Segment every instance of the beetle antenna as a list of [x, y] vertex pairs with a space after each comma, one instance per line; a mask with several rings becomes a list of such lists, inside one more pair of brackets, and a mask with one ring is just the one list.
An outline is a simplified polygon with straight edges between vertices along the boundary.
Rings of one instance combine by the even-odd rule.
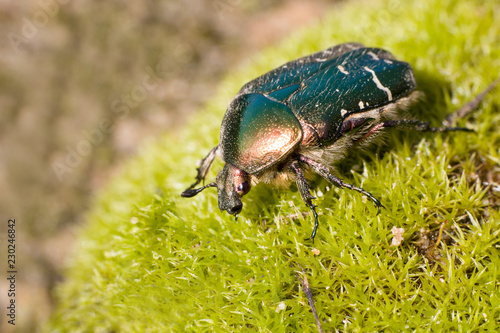
[[214, 182], [211, 183], [200, 188], [196, 189], [189, 188], [183, 192], [181, 194], [182, 197], [192, 197], [196, 195], [205, 189], [209, 187], [217, 187], [216, 183]]

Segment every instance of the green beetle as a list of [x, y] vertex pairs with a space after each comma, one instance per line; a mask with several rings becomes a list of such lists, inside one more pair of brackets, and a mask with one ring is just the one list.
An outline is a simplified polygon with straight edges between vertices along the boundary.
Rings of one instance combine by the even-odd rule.
[[[416, 84], [411, 66], [407, 63], [395, 59], [392, 54], [382, 49], [365, 47], [357, 43], [345, 43], [287, 63], [245, 84], [230, 104], [222, 121], [219, 144], [203, 159], [197, 171], [196, 182], [182, 193], [182, 197], [192, 197], [208, 187], [217, 187], [219, 208], [237, 216], [242, 209], [241, 197], [249, 192], [252, 186], [260, 182], [283, 186], [296, 183], [303, 200], [314, 214], [315, 224], [310, 239], [314, 239], [319, 223], [309, 184], [303, 170], [311, 170], [336, 186], [355, 190], [365, 195], [373, 201], [380, 211], [381, 203], [372, 195], [363, 189], [344, 182], [330, 172], [329, 167], [340, 162], [348, 150], [360, 148], [370, 143], [385, 128], [405, 125], [421, 131], [447, 131], [468, 129], [453, 127], [430, 127], [428, 122], [401, 119], [398, 110], [405, 109], [417, 99]], [[200, 188], [194, 188], [204, 180], [216, 155], [220, 155], [226, 164], [213, 182]]]

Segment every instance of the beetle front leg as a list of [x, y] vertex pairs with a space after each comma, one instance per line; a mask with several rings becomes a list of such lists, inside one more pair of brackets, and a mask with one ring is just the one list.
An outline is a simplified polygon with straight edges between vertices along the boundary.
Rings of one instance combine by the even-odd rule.
[[327, 168], [321, 164], [313, 160], [302, 155], [300, 155], [299, 158], [300, 161], [308, 165], [317, 173], [326, 180], [332, 184], [342, 188], [347, 188], [358, 192], [366, 196], [375, 203], [378, 209], [377, 215], [378, 214], [383, 206], [378, 199], [376, 199], [373, 195], [362, 188], [346, 183], [345, 183], [339, 178], [331, 174]]
[[202, 159], [200, 165], [197, 169], [196, 182], [194, 183], [183, 192], [185, 192], [192, 189], [205, 179], [206, 175], [207, 175], [214, 160], [219, 146], [215, 146], [217, 147], [212, 148], [206, 157]]
[[291, 166], [290, 164], [291, 170], [295, 173], [296, 179], [296, 183], [301, 197], [308, 207], [312, 210], [315, 220], [314, 228], [310, 237], [305, 240], [313, 239], [313, 242], [319, 226], [318, 215], [315, 209], [317, 207], [312, 203], [312, 199], [315, 199], [315, 197], [311, 195], [309, 183], [307, 181], [302, 170], [300, 169], [298, 161], [292, 161]]

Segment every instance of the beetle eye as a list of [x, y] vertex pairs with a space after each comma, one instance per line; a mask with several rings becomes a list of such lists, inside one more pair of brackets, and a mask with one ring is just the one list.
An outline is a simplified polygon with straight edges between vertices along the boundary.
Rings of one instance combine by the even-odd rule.
[[236, 190], [239, 195], [244, 195], [248, 193], [251, 187], [248, 181], [244, 181], [237, 186]]

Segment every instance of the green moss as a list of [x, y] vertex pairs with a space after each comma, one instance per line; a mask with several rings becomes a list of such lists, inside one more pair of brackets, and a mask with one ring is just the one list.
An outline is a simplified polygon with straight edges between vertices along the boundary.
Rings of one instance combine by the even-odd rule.
[[[416, 2], [381, 0], [349, 3], [338, 8], [319, 24], [262, 53], [250, 66], [230, 76], [222, 85], [219, 93], [178, 137], [168, 136], [145, 148], [101, 194], [79, 236], [79, 245], [66, 281], [58, 290], [59, 306], [45, 331], [145, 332], [184, 331], [260, 331], [269, 332], [316, 331], [314, 319], [294, 272], [296, 262], [306, 269], [320, 319], [325, 330], [372, 331], [455, 331], [492, 330], [500, 324], [500, 288], [499, 281], [500, 212], [493, 205], [498, 204], [498, 189], [486, 188], [484, 182], [498, 179], [500, 137], [499, 88], [489, 95], [479, 112], [460, 124], [476, 129], [476, 134], [460, 133], [437, 135], [393, 132], [388, 140], [391, 149], [352, 160], [345, 179], [372, 192], [386, 207], [378, 217], [373, 204], [357, 193], [344, 190], [327, 190], [325, 183], [319, 182], [316, 202], [320, 212], [320, 226], [315, 244], [302, 240], [312, 231], [312, 217], [299, 214], [307, 210], [296, 190], [277, 190], [259, 185], [244, 198], [244, 210], [237, 221], [218, 210], [216, 192], [208, 190], [194, 199], [183, 199], [179, 195], [192, 181], [196, 161], [217, 143], [219, 127], [227, 102], [246, 81], [284, 62], [342, 42], [355, 41], [387, 49], [413, 65], [419, 86], [426, 98], [411, 111], [423, 119], [432, 119], [434, 124], [486, 87], [500, 73], [500, 6], [496, 0], [470, 2], [446, 0], [424, 0]], [[419, 253], [411, 238], [421, 228], [436, 230], [446, 219], [454, 242], [442, 243], [436, 253], [442, 258], [435, 263]], [[390, 247], [393, 225], [405, 228], [405, 242], [400, 247]], [[208, 177], [213, 178], [222, 165], [218, 161]], [[279, 303], [287, 305], [284, 311], [276, 311]], [[319, 255], [312, 254], [313, 247], [321, 251]]]

